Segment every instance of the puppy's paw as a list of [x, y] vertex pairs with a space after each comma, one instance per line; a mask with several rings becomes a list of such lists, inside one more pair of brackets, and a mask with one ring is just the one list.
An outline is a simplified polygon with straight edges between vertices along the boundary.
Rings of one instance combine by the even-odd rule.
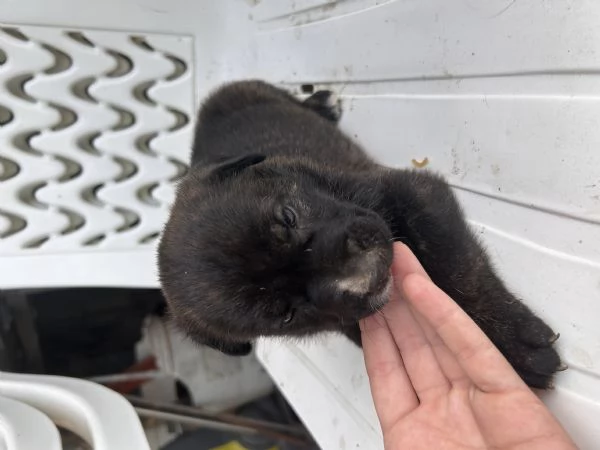
[[341, 119], [342, 113], [341, 101], [338, 96], [334, 92], [327, 90], [322, 90], [316, 92], [313, 94], [303, 102], [304, 106], [310, 108], [329, 121], [337, 123]]
[[553, 376], [558, 371], [566, 369], [553, 345], [558, 337], [543, 321], [528, 310], [522, 310], [512, 316], [505, 330], [501, 332], [495, 342], [505, 356], [524, 381], [532, 388], [549, 389], [553, 387]]

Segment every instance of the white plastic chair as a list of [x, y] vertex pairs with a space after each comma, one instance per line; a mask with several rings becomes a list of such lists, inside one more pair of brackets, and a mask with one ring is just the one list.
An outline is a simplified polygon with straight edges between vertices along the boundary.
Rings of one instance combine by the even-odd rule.
[[44, 414], [38, 410], [24, 403], [4, 397], [0, 397], [0, 450], [38, 449], [57, 450], [62, 449], [60, 436], [57, 428], [51, 420]]
[[17, 374], [0, 372], [0, 430], [5, 448], [9, 450], [34, 450], [45, 449], [52, 450], [62, 448], [56, 426], [63, 427], [77, 434], [92, 446], [94, 450], [149, 450], [150, 448], [143, 429], [134, 408], [120, 395], [100, 385], [84, 380], [54, 376]]

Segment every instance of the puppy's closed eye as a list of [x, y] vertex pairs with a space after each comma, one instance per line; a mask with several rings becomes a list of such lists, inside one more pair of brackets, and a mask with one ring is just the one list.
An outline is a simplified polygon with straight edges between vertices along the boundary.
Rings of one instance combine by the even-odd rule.
[[291, 207], [289, 206], [284, 206], [281, 210], [281, 217], [283, 222], [287, 227], [291, 228], [295, 228], [297, 225], [297, 214], [295, 210]]
[[291, 323], [294, 317], [296, 311], [295, 308], [290, 308], [286, 313], [283, 320], [283, 324], [285, 325]]
[[294, 230], [297, 228], [298, 222], [298, 217], [296, 212], [291, 206], [281, 206], [276, 209], [275, 216], [276, 221], [271, 228], [275, 236], [283, 243], [291, 244], [296, 240], [295, 238], [296, 234]]

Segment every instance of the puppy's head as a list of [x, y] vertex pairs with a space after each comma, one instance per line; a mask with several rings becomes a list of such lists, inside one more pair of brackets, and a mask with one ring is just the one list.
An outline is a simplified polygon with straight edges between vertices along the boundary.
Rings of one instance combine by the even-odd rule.
[[392, 253], [391, 231], [380, 216], [351, 202], [347, 194], [335, 195], [336, 186], [307, 164], [271, 161], [259, 155], [249, 155], [205, 169], [194, 169], [182, 182], [160, 245], [159, 260], [161, 284], [175, 320], [193, 337], [202, 342], [243, 342], [259, 336], [280, 335], [304, 335], [325, 330], [334, 330], [353, 323], [382, 307], [388, 299]]

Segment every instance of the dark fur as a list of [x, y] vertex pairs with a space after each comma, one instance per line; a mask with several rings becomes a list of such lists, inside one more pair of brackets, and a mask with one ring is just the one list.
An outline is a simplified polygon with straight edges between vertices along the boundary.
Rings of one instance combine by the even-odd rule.
[[452, 191], [442, 178], [426, 171], [394, 170], [377, 165], [335, 125], [341, 112], [328, 91], [319, 91], [303, 102], [270, 85], [257, 81], [229, 84], [212, 95], [200, 111], [190, 172], [182, 182], [158, 251], [162, 287], [176, 322], [194, 339], [230, 354], [247, 354], [251, 348], [250, 341], [259, 336], [280, 335], [300, 336], [328, 330], [342, 331], [360, 345], [357, 321], [383, 306], [386, 300], [393, 240], [403, 241], [413, 250], [436, 284], [455, 299], [489, 336], [530, 386], [547, 388], [561, 363], [552, 345], [557, 335], [508, 291], [491, 266], [485, 252], [468, 227]]

